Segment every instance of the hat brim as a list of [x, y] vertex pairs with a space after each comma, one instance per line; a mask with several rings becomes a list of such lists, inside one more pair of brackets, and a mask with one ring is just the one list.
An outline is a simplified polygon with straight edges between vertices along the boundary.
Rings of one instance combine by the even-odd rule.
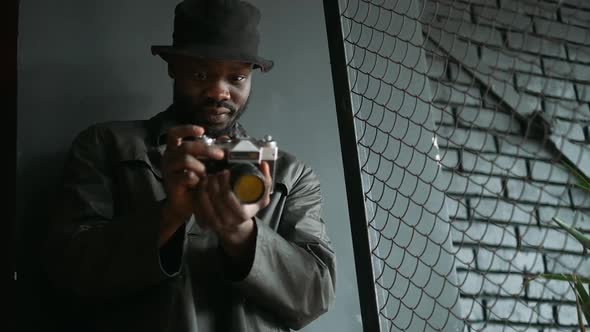
[[264, 73], [269, 71], [274, 67], [274, 62], [260, 57], [242, 53], [238, 51], [234, 51], [222, 50], [209, 47], [184, 47], [186, 48], [171, 46], [155, 45], [151, 47], [151, 53], [154, 55], [158, 55], [167, 61], [166, 55], [178, 55], [192, 57], [200, 59], [226, 60], [231, 61], [240, 61], [254, 64], [254, 68], [260, 68]]

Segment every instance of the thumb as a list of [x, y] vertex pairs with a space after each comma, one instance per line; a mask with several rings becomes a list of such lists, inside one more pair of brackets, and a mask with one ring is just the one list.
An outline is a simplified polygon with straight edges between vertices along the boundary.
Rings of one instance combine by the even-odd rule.
[[259, 167], [265, 178], [267, 182], [270, 182], [271, 178], [270, 169], [270, 167], [266, 161], [262, 161]]

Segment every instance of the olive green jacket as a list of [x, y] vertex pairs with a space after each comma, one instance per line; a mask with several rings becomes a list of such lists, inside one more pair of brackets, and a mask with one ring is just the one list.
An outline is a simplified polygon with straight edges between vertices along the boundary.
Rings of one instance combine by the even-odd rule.
[[76, 322], [78, 331], [285, 331], [302, 328], [328, 310], [335, 298], [335, 257], [321, 217], [322, 199], [319, 182], [313, 171], [288, 153], [280, 151], [271, 203], [255, 217], [256, 233], [255, 252], [248, 267], [237, 268], [223, 252], [214, 233], [201, 228], [192, 220], [179, 230], [163, 248], [158, 248], [161, 203], [166, 197], [159, 165], [165, 147], [162, 138], [168, 128], [175, 124], [168, 109], [148, 120], [110, 122], [89, 127], [75, 138], [68, 157], [48, 243], [47, 264], [50, 278], [58, 290], [75, 295]]

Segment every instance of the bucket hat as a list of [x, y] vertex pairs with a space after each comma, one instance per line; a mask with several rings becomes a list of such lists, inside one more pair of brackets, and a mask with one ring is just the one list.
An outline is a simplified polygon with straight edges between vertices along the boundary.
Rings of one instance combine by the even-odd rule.
[[152, 45], [151, 50], [153, 55], [158, 55], [168, 62], [169, 55], [179, 55], [205, 59], [237, 61], [252, 63], [255, 68], [259, 68], [264, 72], [269, 71], [274, 65], [273, 61], [261, 57], [258, 53], [260, 38], [258, 27], [261, 15], [259, 9], [247, 2], [238, 0], [185, 0], [175, 6], [174, 27], [172, 45]]

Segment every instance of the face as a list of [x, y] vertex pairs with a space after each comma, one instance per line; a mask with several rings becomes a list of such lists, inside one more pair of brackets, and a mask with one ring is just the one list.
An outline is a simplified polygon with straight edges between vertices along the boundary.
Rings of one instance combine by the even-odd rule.
[[225, 134], [237, 121], [246, 108], [251, 88], [252, 65], [247, 63], [231, 61], [201, 60], [179, 57], [169, 60], [169, 74], [174, 80], [174, 100], [175, 108], [181, 121], [204, 127], [208, 136], [215, 137]]

